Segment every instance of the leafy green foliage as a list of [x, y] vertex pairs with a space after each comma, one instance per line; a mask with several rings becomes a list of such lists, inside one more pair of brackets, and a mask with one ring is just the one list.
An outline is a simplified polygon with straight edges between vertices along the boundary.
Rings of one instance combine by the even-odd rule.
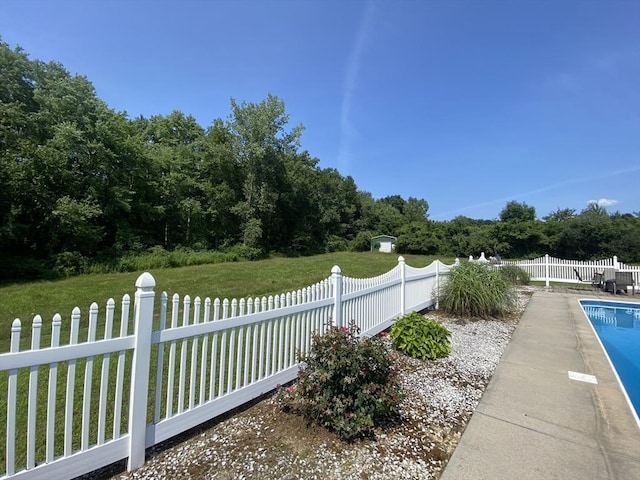
[[530, 282], [530, 274], [520, 267], [513, 265], [503, 265], [499, 267], [500, 274], [511, 284], [514, 285], [528, 285]]
[[350, 441], [372, 434], [374, 428], [398, 419], [401, 393], [397, 378], [394, 354], [389, 351], [382, 337], [360, 338], [356, 325], [352, 323], [347, 327], [330, 327], [324, 335], [314, 334], [312, 346], [308, 354], [300, 357], [302, 364], [296, 384], [279, 390], [277, 397], [283, 407], [333, 431], [343, 440]]
[[422, 221], [406, 224], [400, 229], [396, 244], [397, 251], [400, 253], [429, 254], [436, 254], [440, 249], [442, 242], [438, 235], [440, 230], [435, 222]]
[[501, 317], [513, 309], [516, 299], [515, 292], [505, 277], [501, 274], [499, 269], [486, 264], [474, 262], [464, 262], [451, 269], [447, 280], [441, 288], [439, 294], [439, 300], [440, 308], [449, 313], [455, 315], [484, 318]]
[[168, 114], [129, 119], [125, 113], [112, 110], [98, 97], [91, 82], [85, 76], [71, 74], [59, 63], [30, 60], [26, 52], [0, 41], [0, 282], [71, 275], [91, 268], [99, 257], [101, 263], [130, 263], [131, 257], [154, 248], [226, 251], [235, 244], [259, 255], [268, 254], [304, 255], [343, 250], [369, 251], [371, 237], [381, 234], [398, 236], [397, 251], [459, 256], [499, 253], [503, 258], [531, 257], [546, 253], [561, 258], [587, 259], [617, 255], [624, 263], [640, 262], [640, 214], [609, 214], [604, 208], [592, 205], [579, 214], [561, 210], [542, 221], [535, 219], [535, 208], [512, 201], [502, 210], [499, 221], [457, 217], [449, 222], [428, 222], [428, 201], [397, 195], [376, 199], [368, 192], [359, 191], [353, 177], [341, 175], [335, 168], [319, 168], [319, 160], [301, 148], [302, 124], [289, 127], [284, 102], [272, 95], [257, 103], [231, 101], [231, 113], [226, 120], [216, 117], [208, 127], [200, 126], [193, 116], [176, 110]]
[[358, 233], [355, 238], [351, 241], [349, 246], [349, 250], [357, 252], [367, 252], [372, 250], [371, 239], [374, 235], [369, 231], [364, 231]]
[[524, 202], [520, 203], [516, 201], [509, 201], [500, 213], [500, 220], [504, 222], [518, 223], [525, 222], [534, 221], [536, 215], [534, 207], [528, 205]]
[[445, 327], [435, 320], [424, 317], [416, 312], [412, 312], [397, 320], [392, 326], [390, 330], [390, 335], [393, 340], [394, 347], [409, 356], [423, 360], [440, 358], [448, 354], [451, 350], [450, 333]]

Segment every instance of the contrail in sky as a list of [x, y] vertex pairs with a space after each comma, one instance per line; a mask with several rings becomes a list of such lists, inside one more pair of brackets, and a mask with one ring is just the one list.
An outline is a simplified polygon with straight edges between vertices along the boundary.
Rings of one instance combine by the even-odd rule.
[[359, 27], [350, 53], [344, 80], [343, 89], [343, 96], [340, 123], [341, 128], [338, 155], [338, 160], [339, 170], [348, 174], [348, 168], [350, 161], [351, 154], [350, 149], [350, 143], [355, 133], [355, 129], [350, 120], [351, 111], [353, 100], [357, 86], [359, 72], [366, 45], [373, 32], [374, 2], [368, 2], [362, 15]]
[[640, 166], [635, 166], [630, 168], [609, 172], [594, 176], [569, 179], [526, 192], [520, 193], [505, 197], [475, 204], [449, 211], [440, 213], [436, 215], [430, 215], [431, 218], [436, 218], [462, 212], [470, 209], [489, 206], [510, 201], [515, 198], [519, 198], [552, 190], [567, 186], [616, 176], [640, 171]]

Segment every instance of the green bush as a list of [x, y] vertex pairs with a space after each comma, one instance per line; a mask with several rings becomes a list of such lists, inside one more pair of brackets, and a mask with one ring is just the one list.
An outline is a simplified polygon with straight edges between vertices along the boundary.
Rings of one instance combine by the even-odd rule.
[[327, 240], [325, 249], [326, 253], [330, 253], [342, 251], [348, 251], [348, 244], [346, 240], [340, 237], [335, 235], [331, 235]]
[[438, 253], [441, 243], [434, 231], [433, 225], [423, 222], [415, 222], [404, 225], [400, 228], [396, 244], [398, 253], [408, 254], [431, 255]]
[[397, 320], [392, 326], [390, 330], [390, 334], [394, 345], [398, 350], [412, 357], [424, 360], [429, 359], [435, 359], [446, 355], [451, 351], [450, 333], [445, 327], [435, 320], [424, 317], [416, 312], [412, 312]]
[[259, 248], [241, 244], [237, 244], [228, 248], [223, 251], [229, 257], [230, 261], [239, 261], [246, 260], [253, 261], [261, 259], [266, 257], [265, 252]]
[[84, 272], [88, 264], [88, 259], [78, 252], [65, 251], [55, 255], [53, 258], [53, 265], [52, 269], [55, 277], [60, 277], [67, 278]]
[[382, 337], [360, 338], [355, 324], [351, 323], [349, 327], [330, 327], [324, 335], [314, 334], [313, 343], [308, 354], [298, 357], [302, 363], [296, 384], [279, 389], [276, 398], [286, 410], [303, 415], [307, 420], [321, 425], [336, 433], [343, 440], [350, 441], [372, 434], [375, 427], [391, 422], [399, 417], [399, 405], [401, 394], [395, 363], [396, 357]]
[[501, 274], [510, 284], [515, 285], [528, 285], [530, 282], [530, 276], [527, 271], [515, 265], [504, 265], [499, 268]]
[[474, 262], [465, 262], [452, 268], [447, 280], [441, 288], [439, 294], [439, 305], [441, 309], [453, 315], [484, 318], [499, 317], [503, 316], [512, 310], [515, 305], [516, 299], [515, 292], [510, 284], [495, 266]]
[[349, 248], [351, 251], [358, 252], [371, 251], [371, 240], [373, 233], [369, 231], [362, 231], [357, 234], [354, 239], [350, 241]]

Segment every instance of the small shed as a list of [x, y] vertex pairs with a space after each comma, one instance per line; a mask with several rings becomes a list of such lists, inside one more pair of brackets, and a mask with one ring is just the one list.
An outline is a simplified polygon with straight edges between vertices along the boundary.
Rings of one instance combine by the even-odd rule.
[[381, 252], [389, 253], [395, 250], [395, 242], [397, 239], [396, 237], [387, 235], [379, 235], [371, 238], [371, 251], [373, 251], [377, 248], [378, 251]]

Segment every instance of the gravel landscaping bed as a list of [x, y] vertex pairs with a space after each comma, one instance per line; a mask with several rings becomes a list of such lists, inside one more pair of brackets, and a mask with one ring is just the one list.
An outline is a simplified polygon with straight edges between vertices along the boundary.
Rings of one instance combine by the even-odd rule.
[[359, 479], [363, 480], [390, 479], [437, 479], [457, 444], [500, 358], [535, 287], [524, 287], [519, 290], [519, 311], [506, 321], [450, 318], [429, 311], [429, 316], [437, 319], [451, 331], [452, 351], [447, 357], [434, 361], [421, 361], [400, 355], [400, 380], [406, 395], [401, 404], [402, 421], [391, 427], [376, 432], [376, 438], [348, 444], [340, 441], [332, 434], [317, 426], [310, 426], [300, 417], [282, 412], [272, 397], [264, 398], [245, 409], [211, 423], [169, 445], [159, 445], [149, 451], [147, 463], [135, 472], [123, 472], [123, 462], [84, 478], [139, 479], [209, 479], [213, 480], [268, 479], [324, 479]]

